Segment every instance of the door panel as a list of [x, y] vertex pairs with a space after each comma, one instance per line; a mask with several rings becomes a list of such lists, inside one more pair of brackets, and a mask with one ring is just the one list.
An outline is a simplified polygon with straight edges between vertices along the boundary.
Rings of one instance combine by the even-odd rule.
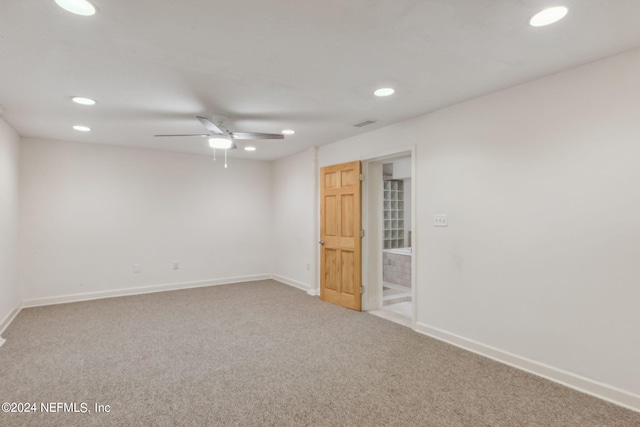
[[342, 230], [341, 235], [343, 237], [354, 237], [354, 199], [353, 195], [343, 195], [341, 198], [341, 215], [340, 222]]
[[354, 256], [354, 252], [350, 251], [343, 250], [341, 253], [341, 271], [342, 275], [341, 286], [342, 284], [341, 292], [345, 294], [354, 295], [356, 294], [356, 285], [354, 282], [354, 267], [355, 261]]
[[331, 249], [325, 250], [326, 274], [326, 281], [327, 289], [333, 291], [340, 292], [338, 287], [340, 282], [338, 279], [338, 273], [339, 271], [338, 266], [339, 264], [338, 259], [339, 255], [339, 251]]
[[359, 171], [357, 176], [356, 178], [356, 174], [354, 170], [348, 170], [346, 171], [341, 171], [341, 187], [344, 188], [351, 186], [354, 186], [358, 181], [359, 183]]
[[338, 224], [337, 218], [337, 196], [329, 196], [325, 198], [325, 207], [323, 211], [323, 221], [325, 232], [327, 236], [337, 236], [338, 232], [337, 228]]
[[361, 224], [361, 165], [359, 161], [321, 168], [320, 208], [321, 224], [320, 236], [323, 243], [321, 247], [321, 280], [320, 295], [322, 300], [356, 310], [361, 310], [361, 240], [360, 236]]
[[337, 172], [333, 172], [331, 173], [327, 173], [324, 180], [325, 184], [324, 185], [326, 189], [334, 188], [336, 187], [337, 179]]

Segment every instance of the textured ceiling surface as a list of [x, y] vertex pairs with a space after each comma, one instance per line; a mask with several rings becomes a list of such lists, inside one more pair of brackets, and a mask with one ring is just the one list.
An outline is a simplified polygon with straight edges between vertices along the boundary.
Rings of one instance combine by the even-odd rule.
[[[271, 140], [251, 141], [258, 151], [234, 150], [231, 156], [271, 160], [423, 114], [433, 110], [640, 46], [640, 0], [562, 0], [558, 3], [534, 0], [328, 0], [320, 2], [295, 0], [184, 0], [179, 2], [159, 0], [92, 0], [98, 11], [93, 17], [80, 17], [60, 9], [53, 0], [0, 0], [0, 103], [3, 117], [22, 136], [162, 149], [194, 153], [210, 153], [205, 137], [156, 138], [152, 135], [202, 133], [204, 129], [195, 116], [222, 117], [224, 126], [234, 131], [279, 133], [282, 129], [296, 129], [296, 134], [280, 141]], [[544, 7], [562, 3], [571, 9], [565, 19], [548, 27], [535, 28], [528, 25], [529, 18]], [[393, 86], [397, 92], [388, 98], [375, 98], [371, 92], [381, 86]], [[99, 101], [93, 108], [71, 103], [71, 96], [87, 96]], [[78, 123], [92, 127], [91, 133], [80, 133], [71, 128]], [[360, 129], [351, 125], [369, 118], [377, 123]]]

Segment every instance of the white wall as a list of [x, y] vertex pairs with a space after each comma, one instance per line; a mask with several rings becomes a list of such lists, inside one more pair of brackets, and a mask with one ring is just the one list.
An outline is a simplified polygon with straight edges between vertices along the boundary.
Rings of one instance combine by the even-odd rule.
[[17, 267], [17, 259], [16, 255], [17, 247], [18, 197], [18, 164], [19, 142], [18, 134], [0, 117], [0, 333], [13, 311], [19, 307], [21, 299], [18, 286]]
[[273, 223], [272, 234], [273, 248], [271, 252], [272, 258], [272, 272], [282, 280], [306, 290], [315, 290], [315, 237], [316, 221], [315, 204], [317, 195], [316, 190], [316, 179], [315, 150], [311, 149], [295, 155], [273, 162], [272, 190], [273, 200]]
[[[640, 49], [554, 75], [320, 148], [318, 152], [318, 166], [374, 157], [416, 143], [416, 228], [414, 235], [417, 245], [417, 328], [463, 339], [532, 360], [631, 393], [640, 394], [640, 260], [640, 79]], [[431, 227], [431, 214], [448, 213], [449, 228]]]
[[[211, 157], [158, 151], [45, 140], [23, 139], [21, 143], [20, 168], [20, 283], [25, 299], [42, 301], [66, 295], [98, 293], [155, 285], [206, 281], [268, 273], [270, 269], [268, 254], [272, 247], [268, 240], [271, 223], [271, 165], [267, 162], [230, 159], [228, 169], [224, 169], [221, 161], [213, 162]], [[132, 264], [140, 264], [141, 272], [134, 273]], [[174, 261], [180, 263], [180, 270], [172, 269]]]

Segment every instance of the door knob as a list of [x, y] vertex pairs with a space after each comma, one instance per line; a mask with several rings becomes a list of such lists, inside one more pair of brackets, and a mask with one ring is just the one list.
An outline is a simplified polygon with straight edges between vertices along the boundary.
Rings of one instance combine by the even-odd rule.
[[320, 240], [319, 243], [320, 245], [324, 245], [325, 244], [324, 240]]

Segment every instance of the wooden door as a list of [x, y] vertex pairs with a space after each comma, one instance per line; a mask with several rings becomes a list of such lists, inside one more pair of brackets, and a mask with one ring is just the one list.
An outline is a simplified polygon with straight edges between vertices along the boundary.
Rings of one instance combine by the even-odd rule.
[[320, 298], [325, 301], [356, 310], [361, 310], [361, 170], [361, 161], [353, 162], [325, 167], [320, 169], [320, 221], [321, 275]]

